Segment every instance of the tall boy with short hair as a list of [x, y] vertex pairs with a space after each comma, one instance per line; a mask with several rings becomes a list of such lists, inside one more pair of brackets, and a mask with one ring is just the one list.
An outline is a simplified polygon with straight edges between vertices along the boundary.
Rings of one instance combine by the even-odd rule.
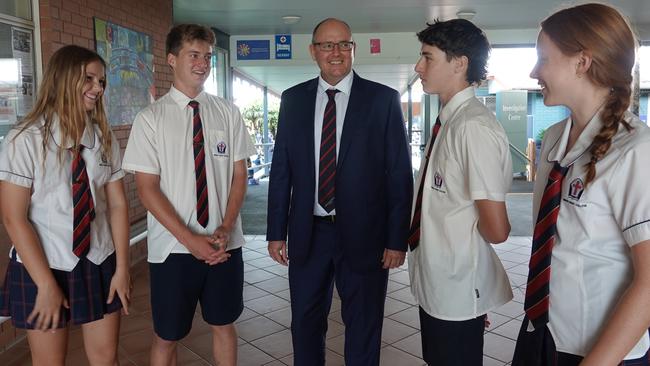
[[152, 314], [155, 332], [151, 353], [151, 365], [176, 365], [176, 343], [190, 332], [197, 302], [201, 304], [202, 317], [212, 328], [214, 357], [218, 365], [236, 365], [237, 337], [234, 322], [243, 311], [243, 264], [241, 247], [244, 243], [239, 213], [246, 191], [246, 159], [255, 152], [238, 109], [230, 102], [204, 92], [203, 85], [209, 74], [215, 36], [209, 28], [192, 24], [174, 26], [168, 35], [166, 43], [167, 61], [173, 71], [173, 84], [168, 93], [139, 113], [134, 123], [125, 154], [123, 167], [135, 173], [139, 196], [148, 213], [148, 260], [150, 265]]
[[430, 365], [482, 365], [483, 335], [487, 312], [508, 302], [513, 296], [507, 276], [490, 243], [500, 243], [507, 239], [510, 229], [504, 200], [512, 181], [511, 159], [505, 132], [490, 110], [480, 103], [475, 96], [473, 86], [479, 84], [485, 77], [490, 46], [483, 32], [469, 21], [456, 19], [444, 22], [436, 21], [417, 34], [421, 44], [421, 56], [415, 68], [420, 77], [425, 93], [438, 94], [442, 106], [422, 163], [415, 196], [409, 243], [411, 250], [409, 257], [409, 268], [412, 292], [419, 304], [424, 360]]

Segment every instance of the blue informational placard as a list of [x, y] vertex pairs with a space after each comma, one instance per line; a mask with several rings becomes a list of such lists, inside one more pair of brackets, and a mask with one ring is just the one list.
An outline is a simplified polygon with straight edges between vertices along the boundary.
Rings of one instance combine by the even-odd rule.
[[292, 53], [291, 46], [292, 48], [291, 39], [291, 35], [276, 35], [275, 38], [276, 50], [275, 59], [292, 59]]
[[270, 59], [270, 40], [239, 40], [235, 43], [237, 44], [237, 60], [266, 60]]

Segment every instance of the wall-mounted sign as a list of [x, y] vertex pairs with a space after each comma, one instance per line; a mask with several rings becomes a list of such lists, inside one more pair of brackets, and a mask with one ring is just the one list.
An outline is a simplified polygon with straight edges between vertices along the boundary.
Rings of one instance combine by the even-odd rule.
[[270, 59], [270, 40], [239, 40], [235, 43], [237, 44], [237, 60], [266, 60]]
[[370, 53], [373, 54], [377, 54], [381, 53], [381, 40], [376, 38], [374, 39], [370, 39]]
[[275, 59], [292, 59], [291, 42], [291, 35], [275, 35], [275, 46], [276, 48]]

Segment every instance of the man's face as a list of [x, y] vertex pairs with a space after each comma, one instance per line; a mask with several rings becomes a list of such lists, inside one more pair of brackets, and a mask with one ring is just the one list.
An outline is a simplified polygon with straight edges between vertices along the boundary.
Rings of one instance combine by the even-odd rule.
[[354, 60], [354, 45], [351, 50], [344, 51], [340, 49], [338, 43], [344, 41], [352, 41], [352, 36], [348, 28], [344, 23], [334, 20], [329, 20], [321, 25], [314, 36], [314, 43], [331, 42], [335, 44], [334, 48], [329, 51], [323, 51], [318, 45], [310, 44], [310, 52], [312, 57], [317, 63], [321, 71], [321, 77], [329, 84], [334, 86], [346, 76], [350, 73]]
[[207, 42], [199, 40], [195, 40], [191, 42], [183, 42], [182, 47], [178, 53], [178, 55], [168, 54], [167, 58], [168, 64], [172, 67], [174, 76], [174, 86], [179, 90], [190, 97], [196, 96], [203, 88], [203, 84], [209, 75], [210, 71], [210, 62], [213, 49], [212, 45]]

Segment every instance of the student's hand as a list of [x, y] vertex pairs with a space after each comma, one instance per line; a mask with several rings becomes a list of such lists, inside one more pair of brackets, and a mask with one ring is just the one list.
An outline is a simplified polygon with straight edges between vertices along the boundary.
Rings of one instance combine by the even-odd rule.
[[288, 265], [287, 245], [286, 241], [270, 241], [268, 244], [268, 251], [271, 258], [280, 264], [286, 266]]
[[226, 261], [231, 255], [225, 251], [225, 246], [219, 245], [217, 248], [217, 241], [213, 236], [201, 235], [195, 234], [184, 244], [190, 252], [193, 255], [198, 259], [203, 261], [207, 264], [212, 265]]
[[389, 249], [385, 249], [384, 254], [382, 260], [384, 270], [385, 269], [391, 269], [399, 267], [403, 264], [405, 260], [406, 252], [402, 251], [395, 250]]
[[222, 225], [215, 230], [215, 231], [212, 236], [220, 247], [226, 248], [229, 242], [231, 233], [232, 230]]
[[33, 324], [34, 328], [35, 329], [44, 331], [56, 329], [60, 321], [61, 307], [69, 308], [68, 300], [64, 296], [60, 288], [56, 282], [54, 280], [42, 286], [38, 287], [34, 308], [28, 317], [26, 322]]
[[125, 269], [117, 268], [111, 280], [109, 293], [108, 298], [106, 303], [109, 304], [113, 302], [116, 292], [122, 304], [124, 314], [129, 316], [128, 308], [130, 303], [130, 299], [131, 283], [129, 269]]

